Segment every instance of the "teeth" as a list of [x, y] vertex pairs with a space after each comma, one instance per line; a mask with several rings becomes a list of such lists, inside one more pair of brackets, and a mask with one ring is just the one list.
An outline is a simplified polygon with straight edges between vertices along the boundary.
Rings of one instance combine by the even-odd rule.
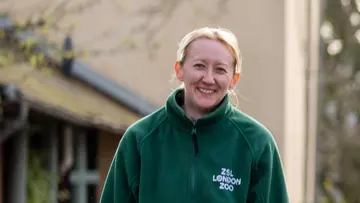
[[214, 93], [214, 90], [210, 90], [201, 88], [199, 88], [200, 91], [207, 94], [211, 94]]

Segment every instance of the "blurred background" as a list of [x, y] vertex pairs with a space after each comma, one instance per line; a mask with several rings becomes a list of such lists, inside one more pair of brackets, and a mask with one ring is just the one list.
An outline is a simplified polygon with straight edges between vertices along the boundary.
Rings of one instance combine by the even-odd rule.
[[169, 93], [179, 85], [173, 78], [173, 65], [176, 59], [177, 42], [189, 31], [204, 26], [224, 27], [232, 30], [238, 38], [244, 61], [241, 80], [236, 88], [238, 108], [256, 118], [270, 129], [278, 144], [284, 165], [291, 203], [360, 203], [360, 56], [360, 0], [265, 0], [156, 0], [151, 1], [109, 0], [1, 0], [0, 7], [0, 203], [93, 203], [98, 202], [107, 171], [121, 136], [129, 125], [163, 105]]

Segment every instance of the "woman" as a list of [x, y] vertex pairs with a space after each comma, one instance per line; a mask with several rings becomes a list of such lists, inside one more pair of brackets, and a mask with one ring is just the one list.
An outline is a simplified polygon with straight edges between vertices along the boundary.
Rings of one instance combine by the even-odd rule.
[[257, 121], [232, 106], [229, 100], [229, 93], [234, 87], [240, 77], [241, 64], [240, 53], [235, 36], [229, 31], [224, 29], [200, 28], [189, 33], [180, 42], [175, 65], [176, 78], [183, 83], [182, 87], [174, 91], [168, 98], [164, 107], [137, 122], [127, 129], [119, 145], [110, 168], [104, 187], [100, 203], [186, 203], [191, 202], [218, 203], [222, 202], [231, 203], [289, 203], [288, 199], [282, 165], [276, 144], [270, 132]]

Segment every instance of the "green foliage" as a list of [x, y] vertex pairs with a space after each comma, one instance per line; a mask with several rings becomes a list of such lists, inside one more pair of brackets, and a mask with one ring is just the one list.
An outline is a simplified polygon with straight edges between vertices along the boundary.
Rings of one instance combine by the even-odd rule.
[[360, 2], [356, 0], [325, 0], [325, 6], [324, 21], [322, 22], [321, 35], [324, 46], [321, 71], [322, 75], [321, 91], [323, 96], [322, 100], [319, 126], [318, 151], [318, 161], [319, 189], [318, 194], [323, 193], [327, 199], [325, 202], [333, 203], [342, 202], [360, 203], [360, 195], [359, 191], [360, 185], [360, 158], [359, 154], [360, 146], [360, 83], [356, 77], [360, 72], [360, 30]]
[[48, 170], [45, 169], [44, 164], [44, 157], [46, 157], [44, 152], [34, 151], [30, 151], [29, 157], [28, 160], [28, 164], [27, 185], [28, 197], [27, 199], [28, 203], [49, 203], [51, 199], [51, 186], [50, 182], [51, 174]]

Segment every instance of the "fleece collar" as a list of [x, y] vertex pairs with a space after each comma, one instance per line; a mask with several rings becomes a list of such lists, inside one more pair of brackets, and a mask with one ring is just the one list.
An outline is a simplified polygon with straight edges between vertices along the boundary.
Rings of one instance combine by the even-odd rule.
[[232, 106], [230, 102], [229, 96], [227, 93], [226, 95], [218, 107], [212, 112], [201, 118], [195, 123], [190, 120], [185, 113], [185, 112], [181, 106], [184, 101], [184, 88], [179, 88], [172, 92], [169, 96], [165, 105], [167, 113], [172, 122], [172, 124], [185, 130], [190, 131], [195, 129], [198, 130], [204, 130], [209, 129], [215, 126], [215, 124], [221, 121], [232, 113]]

